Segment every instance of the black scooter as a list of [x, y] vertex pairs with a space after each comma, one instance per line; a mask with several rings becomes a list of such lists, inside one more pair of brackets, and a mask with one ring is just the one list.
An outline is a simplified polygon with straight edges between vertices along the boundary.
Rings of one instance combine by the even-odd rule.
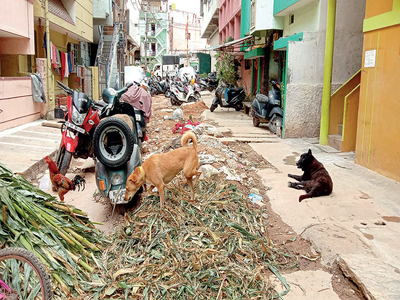
[[207, 79], [207, 89], [211, 92], [216, 88], [217, 88], [219, 83], [219, 79], [217, 77], [215, 73], [209, 73]]
[[[236, 111], [240, 111], [243, 107], [243, 101], [246, 97], [244, 87], [232, 88], [228, 87], [224, 80], [220, 80], [220, 81], [215, 93], [215, 96], [210, 107], [210, 111], [213, 112], [219, 105], [222, 107], [230, 107], [235, 108]], [[222, 98], [223, 93], [225, 93], [225, 99]]]
[[272, 90], [269, 91], [268, 97], [262, 94], [257, 94], [252, 104], [251, 108], [251, 115], [253, 118], [253, 126], [258, 127], [260, 123], [269, 123], [269, 128], [271, 132], [276, 133], [278, 128], [281, 128], [283, 123], [283, 111], [281, 107], [281, 91], [279, 83], [271, 78], [270, 82], [272, 86]]

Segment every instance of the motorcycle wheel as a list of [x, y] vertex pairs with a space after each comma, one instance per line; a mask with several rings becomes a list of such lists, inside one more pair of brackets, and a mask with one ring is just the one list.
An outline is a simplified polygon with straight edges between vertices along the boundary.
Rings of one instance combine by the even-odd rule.
[[109, 117], [101, 121], [95, 130], [93, 138], [94, 142], [94, 149], [97, 159], [106, 166], [113, 168], [119, 168], [128, 162], [132, 154], [135, 140], [132, 131], [126, 122], [116, 117]]
[[201, 94], [199, 92], [195, 92], [194, 97], [195, 95], [196, 101], [199, 101], [201, 98]]
[[63, 146], [63, 147], [59, 149], [59, 152], [57, 158], [57, 168], [59, 169], [60, 173], [64, 175], [66, 174], [70, 164], [72, 157], [72, 153], [66, 150], [65, 146]]
[[237, 104], [235, 107], [235, 110], [238, 111], [242, 110], [242, 105], [241, 104]]
[[170, 97], [171, 101], [170, 99], [172, 105], [180, 105], [184, 102], [178, 100], [175, 95], [171, 93], [171, 99]]
[[210, 107], [210, 111], [213, 112], [218, 106], [219, 105], [212, 104]]
[[170, 92], [168, 89], [165, 93], [165, 97], [169, 98], [170, 96]]
[[276, 133], [278, 128], [281, 127], [282, 127], [283, 121], [282, 117], [276, 115], [270, 120], [268, 125], [271, 132]]
[[253, 118], [253, 126], [255, 127], [259, 127], [260, 123], [258, 119], [254, 117]]
[[209, 87], [211, 86], [207, 87], [208, 91], [211, 92], [213, 91], [213, 87]]

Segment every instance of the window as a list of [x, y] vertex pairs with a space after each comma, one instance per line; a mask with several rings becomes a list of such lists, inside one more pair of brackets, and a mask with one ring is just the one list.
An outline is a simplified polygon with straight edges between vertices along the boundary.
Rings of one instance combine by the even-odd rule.
[[68, 52], [73, 52], [74, 60], [73, 64], [76, 65], [78, 65], [79, 58], [80, 54], [78, 50], [78, 46], [80, 45], [69, 43], [67, 48]]
[[28, 73], [32, 73], [32, 58], [34, 58], [34, 56], [32, 55], [28, 55], [26, 56], [27, 58], [27, 71]]
[[249, 59], [245, 59], [245, 70], [249, 70], [251, 67], [251, 60]]
[[154, 7], [154, 13], [157, 13], [159, 11], [159, 7], [155, 6]]
[[289, 17], [289, 25], [294, 23], [294, 14], [291, 14]]
[[251, 5], [251, 21], [250, 28], [256, 27], [255, 26], [255, 7], [256, 1], [254, 0], [252, 0]]

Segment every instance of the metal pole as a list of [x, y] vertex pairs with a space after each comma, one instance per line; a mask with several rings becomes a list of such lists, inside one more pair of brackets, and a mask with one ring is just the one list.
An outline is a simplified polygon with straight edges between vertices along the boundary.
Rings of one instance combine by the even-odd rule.
[[260, 93], [261, 85], [261, 57], [259, 57], [258, 60], [258, 67], [257, 82], [257, 93]]
[[147, 78], [147, 66], [148, 68], [147, 61], [147, 28], [148, 26], [147, 21], [147, 17], [148, 7], [149, 3], [147, 2], [146, 2], [145, 19], [145, 41], [144, 45], [145, 59], [145, 73]]
[[336, 0], [328, 0], [327, 24], [326, 33], [325, 57], [324, 72], [323, 91], [321, 112], [320, 135], [320, 145], [327, 145], [328, 141], [329, 125], [330, 101], [331, 91], [331, 82], [332, 76], [333, 56], [334, 44], [335, 26]]
[[187, 47], [187, 66], [189, 66], [188, 53], [189, 52], [188, 49], [189, 32], [189, 25], [188, 27], [189, 21], [189, 15], [188, 13], [187, 18], [186, 31]]
[[251, 59], [251, 95], [253, 95], [254, 89], [254, 59]]
[[48, 0], [46, 0], [45, 3], [45, 19], [46, 37], [46, 41], [47, 49], [46, 47], [47, 52], [46, 69], [46, 75], [47, 95], [47, 112], [49, 112], [51, 108], [51, 100], [53, 100], [50, 94], [51, 77], [52, 73], [51, 68], [51, 62], [50, 57], [51, 53], [50, 42], [49, 21], [48, 16]]

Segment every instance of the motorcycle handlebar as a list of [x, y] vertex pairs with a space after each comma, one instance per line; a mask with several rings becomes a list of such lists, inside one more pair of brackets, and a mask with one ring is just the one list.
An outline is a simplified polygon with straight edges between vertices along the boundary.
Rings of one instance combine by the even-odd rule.
[[58, 85], [67, 93], [71, 95], [73, 94], [73, 90], [70, 88], [66, 86], [61, 82], [57, 80]]

